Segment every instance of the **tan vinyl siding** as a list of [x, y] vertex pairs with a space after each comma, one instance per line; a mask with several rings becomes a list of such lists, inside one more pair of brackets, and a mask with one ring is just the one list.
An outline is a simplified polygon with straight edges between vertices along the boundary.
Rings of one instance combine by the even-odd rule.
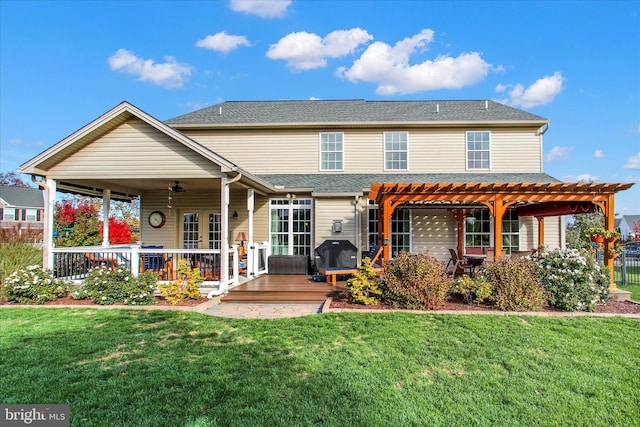
[[[330, 198], [318, 198], [313, 202], [315, 203], [314, 234], [314, 248], [318, 246], [326, 240], [333, 239], [348, 240], [357, 247], [359, 243], [356, 233], [356, 220], [354, 212], [354, 199], [342, 198], [338, 199]], [[332, 232], [333, 220], [342, 220], [342, 232]]]
[[445, 210], [429, 210], [420, 209], [411, 211], [412, 231], [412, 253], [423, 253], [428, 252], [429, 255], [443, 262], [447, 262], [450, 257], [448, 249], [457, 247], [456, 230], [456, 222], [452, 214]]
[[[255, 174], [286, 173], [321, 173], [319, 167], [319, 134], [324, 131], [344, 131], [344, 173], [384, 173], [384, 154], [383, 133], [391, 129], [382, 129], [290, 130], [273, 131], [265, 130], [218, 131], [184, 130], [186, 134], [215, 152]], [[501, 129], [442, 128], [438, 129], [407, 129], [409, 148], [409, 173], [466, 173], [466, 130], [491, 130], [491, 144], [492, 172], [541, 172], [541, 137], [536, 134], [537, 128]]]
[[161, 132], [138, 119], [131, 119], [83, 148], [52, 168], [49, 175], [53, 177], [60, 176], [67, 178], [94, 178], [99, 175], [102, 179], [118, 178], [137, 179], [156, 178], [161, 170], [163, 175], [178, 178], [220, 177], [220, 167]]

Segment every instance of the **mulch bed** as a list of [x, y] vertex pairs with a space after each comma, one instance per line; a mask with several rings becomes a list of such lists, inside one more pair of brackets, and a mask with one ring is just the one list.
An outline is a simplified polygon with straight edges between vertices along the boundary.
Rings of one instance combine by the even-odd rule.
[[[597, 307], [593, 312], [598, 313], [625, 314], [640, 314], [640, 304], [629, 301], [610, 301]], [[330, 308], [359, 310], [357, 309], [376, 310], [393, 310], [394, 308], [387, 304], [369, 305], [365, 305], [352, 303], [347, 294], [340, 294], [331, 301]], [[496, 309], [488, 304], [465, 304], [461, 299], [451, 298], [446, 301], [442, 307], [435, 311], [492, 311]], [[542, 312], [563, 312], [563, 310], [547, 306], [541, 309]]]
[[[156, 297], [156, 306], [193, 307], [210, 300], [205, 296], [198, 299], [186, 299], [181, 301], [177, 304], [173, 304], [161, 297]], [[64, 305], [93, 306], [98, 306], [90, 299], [76, 300], [69, 296], [68, 296], [44, 303], [45, 306]], [[7, 300], [0, 300], [0, 306], [10, 304]], [[127, 307], [137, 307], [134, 305], [127, 305]], [[152, 308], [155, 305], [151, 305]]]

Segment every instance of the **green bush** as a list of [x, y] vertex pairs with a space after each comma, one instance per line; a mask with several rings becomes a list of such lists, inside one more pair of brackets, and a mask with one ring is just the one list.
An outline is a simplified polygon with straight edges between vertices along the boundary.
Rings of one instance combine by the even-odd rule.
[[412, 255], [403, 251], [386, 266], [383, 285], [383, 299], [396, 307], [408, 309], [423, 309], [432, 310], [441, 307], [446, 299], [453, 280], [450, 276], [446, 275], [444, 265], [434, 258], [423, 254]]
[[469, 304], [473, 302], [479, 303], [489, 299], [493, 292], [492, 284], [486, 280], [484, 276], [481, 275], [473, 278], [465, 275], [456, 279], [450, 292], [462, 296], [465, 303]]
[[545, 291], [537, 270], [536, 263], [527, 257], [502, 257], [487, 266], [484, 271], [485, 278], [491, 283], [493, 290], [491, 300], [497, 309], [505, 311], [532, 311], [539, 310], [546, 301]]
[[184, 259], [180, 259], [178, 264], [177, 271], [177, 280], [169, 283], [163, 283], [158, 285], [158, 289], [163, 297], [168, 301], [174, 305], [187, 298], [197, 299], [201, 296], [199, 286], [204, 280], [200, 273], [200, 269], [196, 268], [192, 269], [188, 261]]
[[67, 295], [68, 288], [65, 282], [54, 278], [51, 272], [43, 269], [37, 265], [32, 265], [24, 269], [16, 271], [7, 277], [4, 287], [4, 292], [8, 301], [24, 304], [30, 304], [34, 303], [41, 304]]
[[96, 304], [105, 305], [120, 303], [134, 305], [148, 305], [155, 304], [156, 301], [153, 295], [156, 281], [156, 274], [152, 272], [141, 273], [137, 278], [132, 275], [129, 269], [119, 266], [114, 270], [109, 270], [103, 266], [90, 270], [84, 280], [82, 289], [78, 289], [71, 294], [76, 299], [91, 298]]
[[379, 304], [382, 293], [382, 289], [380, 285], [380, 280], [377, 276], [371, 265], [371, 259], [367, 256], [363, 261], [361, 266], [355, 274], [347, 281], [347, 285], [350, 291], [351, 300], [355, 303], [367, 305], [372, 305]]
[[536, 254], [532, 257], [538, 268], [538, 273], [547, 292], [549, 305], [570, 311], [593, 311], [596, 305], [604, 302], [608, 299], [609, 277], [603, 273], [592, 254], [585, 250], [569, 249], [558, 249], [551, 251], [546, 251]]

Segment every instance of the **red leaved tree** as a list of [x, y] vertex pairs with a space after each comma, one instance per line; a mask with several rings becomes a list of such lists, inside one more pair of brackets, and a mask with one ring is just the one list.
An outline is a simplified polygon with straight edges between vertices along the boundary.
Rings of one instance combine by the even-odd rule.
[[[123, 219], [117, 219], [113, 217], [109, 217], [109, 240], [111, 244], [128, 244], [132, 242], [132, 231], [130, 225]], [[104, 228], [103, 226], [100, 233], [104, 235]]]

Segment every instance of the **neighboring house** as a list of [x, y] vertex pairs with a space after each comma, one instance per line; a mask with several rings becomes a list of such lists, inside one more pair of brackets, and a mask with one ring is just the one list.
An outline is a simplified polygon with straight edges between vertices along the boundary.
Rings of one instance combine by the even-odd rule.
[[348, 239], [364, 254], [375, 241], [385, 245], [385, 260], [401, 249], [414, 253], [426, 252], [446, 262], [451, 247], [463, 253], [495, 248], [496, 254], [533, 249], [543, 244], [551, 248], [564, 246], [564, 214], [592, 211], [597, 204], [610, 219], [609, 229], [613, 227], [613, 195], [632, 184], [563, 183], [543, 172], [543, 136], [549, 125], [548, 119], [492, 101], [369, 101], [357, 100], [323, 101], [282, 101], [226, 102], [162, 122], [125, 101], [21, 166], [21, 172], [36, 176], [47, 190], [48, 207], [56, 190], [120, 200], [141, 199], [141, 237], [144, 243], [185, 250], [206, 249], [222, 253], [222, 280], [226, 274], [225, 261], [234, 236], [246, 231], [250, 275], [255, 273], [259, 261], [251, 254], [255, 242], [267, 242], [271, 255], [312, 256], [314, 249], [327, 239]]
[[619, 217], [620, 222], [617, 226], [623, 238], [633, 240], [640, 240], [640, 233], [637, 228], [640, 221], [640, 215], [623, 215], [620, 219]]
[[33, 229], [42, 229], [44, 218], [44, 204], [43, 191], [37, 188], [31, 188], [15, 186], [0, 186], [0, 228], [11, 228], [19, 224], [25, 228], [29, 226]]

